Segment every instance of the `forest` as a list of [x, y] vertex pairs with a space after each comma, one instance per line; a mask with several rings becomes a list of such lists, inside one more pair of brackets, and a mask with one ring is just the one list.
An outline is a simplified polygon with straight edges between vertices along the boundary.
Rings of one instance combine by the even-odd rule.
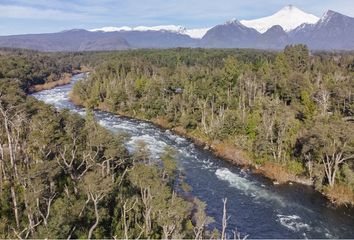
[[[167, 148], [158, 162], [150, 160], [148, 149], [142, 144], [135, 154], [129, 154], [123, 143], [124, 136], [115, 135], [102, 128], [95, 122], [92, 108], [88, 108], [86, 117], [82, 118], [65, 110], [61, 111], [36, 100], [27, 94], [31, 86], [56, 81], [64, 74], [70, 74], [79, 69], [83, 54], [51, 54], [20, 50], [12, 50], [2, 49], [0, 53], [0, 227], [0, 238], [18, 239], [33, 238], [125, 238], [193, 238], [218, 237], [219, 233], [205, 227], [214, 220], [205, 214], [206, 204], [196, 198], [186, 198], [188, 187], [182, 180], [177, 181], [179, 173], [177, 169], [173, 150]], [[180, 191], [176, 192], [177, 186]]]
[[354, 205], [354, 117], [354, 54], [350, 53], [310, 52], [305, 45], [290, 45], [280, 52], [273, 52], [250, 50], [211, 50], [195, 49], [141, 50], [90, 55], [90, 63], [99, 63], [89, 79], [76, 84], [71, 95], [72, 101], [78, 104], [140, 119], [148, 120], [202, 143], [219, 155], [239, 165], [254, 167], [254, 172], [259, 172], [279, 183], [295, 181], [311, 185], [324, 194], [336, 205]]
[[[205, 213], [206, 204], [190, 194], [188, 185], [181, 179], [174, 150], [167, 147], [157, 162], [150, 159], [149, 151], [143, 142], [136, 153], [130, 154], [123, 143], [127, 136], [110, 133], [95, 122], [93, 110], [99, 109], [122, 115], [150, 121], [190, 138], [235, 164], [251, 168], [278, 183], [294, 181], [310, 184], [337, 205], [354, 206], [354, 53], [310, 52], [305, 45], [288, 46], [281, 52], [262, 51], [247, 49], [199, 49], [135, 50], [115, 52], [51, 53], [0, 48], [0, 238], [196, 238], [225, 238], [226, 222], [220, 223], [222, 232], [207, 226], [215, 221]], [[73, 102], [86, 107], [86, 117], [82, 118], [66, 110], [58, 110], [34, 99], [29, 94], [36, 86], [60, 81], [64, 77], [84, 70], [90, 70], [90, 77], [76, 83], [70, 96]]]

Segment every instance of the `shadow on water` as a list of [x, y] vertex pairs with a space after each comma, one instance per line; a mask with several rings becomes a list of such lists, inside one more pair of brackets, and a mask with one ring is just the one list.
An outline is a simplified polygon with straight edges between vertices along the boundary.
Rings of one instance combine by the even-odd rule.
[[[354, 238], [354, 212], [343, 208], [335, 209], [317, 192], [310, 187], [295, 184], [291, 185], [275, 185], [261, 176], [252, 174], [233, 165], [215, 156], [210, 152], [195, 145], [189, 140], [149, 123], [125, 117], [121, 117], [102, 111], [96, 111], [95, 115], [98, 122], [112, 132], [126, 134], [130, 136], [125, 143], [128, 150], [134, 152], [138, 143], [142, 141], [146, 142], [152, 156], [156, 158], [163, 152], [166, 146], [170, 146], [178, 150], [178, 163], [187, 183], [192, 187], [191, 194], [207, 203], [207, 213], [215, 219], [215, 223], [211, 227], [220, 228], [222, 213], [222, 198], [228, 198], [227, 210], [230, 217], [228, 224], [230, 232], [236, 229], [244, 234], [248, 234], [250, 238]], [[71, 84], [33, 94], [36, 98], [61, 109], [66, 108], [84, 117], [85, 110], [70, 103], [67, 95], [75, 81], [84, 77], [84, 75], [75, 75]]]

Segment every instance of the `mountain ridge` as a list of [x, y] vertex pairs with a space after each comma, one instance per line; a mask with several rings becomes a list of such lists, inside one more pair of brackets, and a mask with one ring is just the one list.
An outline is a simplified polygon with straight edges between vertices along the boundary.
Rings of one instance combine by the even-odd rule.
[[[320, 18], [312, 14], [304, 12], [295, 6], [291, 5], [287, 5], [274, 14], [262, 18], [247, 20], [243, 20], [231, 19], [226, 22], [231, 22], [237, 20], [246, 27], [253, 28], [259, 32], [264, 33], [273, 26], [278, 25], [282, 26], [285, 31], [290, 31], [294, 29], [300, 25], [306, 23], [313, 23], [317, 22]], [[189, 29], [183, 26], [179, 25], [160, 25], [156, 26], [143, 26], [131, 27], [127, 26], [119, 27], [107, 27], [97, 28], [89, 30], [94, 32], [97, 31], [107, 32], [124, 31], [168, 31], [188, 35], [193, 38], [201, 39], [205, 35], [207, 31], [211, 29], [210, 27], [196, 28]], [[192, 32], [200, 32], [197, 34], [192, 35]], [[265, 23], [264, 21], [269, 21]]]
[[0, 47], [26, 48], [43, 51], [88, 51], [133, 49], [138, 48], [165, 48], [188, 47], [221, 48], [246, 48], [269, 49], [280, 49], [289, 44], [307, 44], [310, 49], [329, 50], [354, 50], [354, 18], [329, 10], [320, 18], [314, 17], [310, 22], [306, 21], [306, 17], [293, 21], [285, 22], [281, 20], [288, 13], [290, 19], [299, 15], [310, 16], [294, 6], [289, 5], [272, 15], [261, 19], [272, 19], [262, 25], [255, 26], [257, 19], [246, 26], [242, 20], [233, 19], [210, 28], [196, 29], [188, 29], [182, 26], [170, 25], [164, 25], [149, 27], [142, 26], [134, 27], [107, 27], [89, 30], [77, 29], [68, 30], [56, 33], [28, 34], [9, 36], [0, 36]]
[[308, 45], [311, 49], [342, 50], [354, 50], [354, 18], [350, 17], [334, 11], [328, 10], [321, 18], [316, 24], [305, 24], [294, 30], [290, 34], [293, 43], [301, 42]]

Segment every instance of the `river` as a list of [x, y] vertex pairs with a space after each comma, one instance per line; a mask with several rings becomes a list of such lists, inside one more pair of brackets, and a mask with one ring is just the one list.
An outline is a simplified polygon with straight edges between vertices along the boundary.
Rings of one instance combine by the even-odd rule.
[[[148, 146], [153, 158], [157, 158], [166, 146], [170, 146], [178, 151], [178, 165], [185, 177], [185, 182], [192, 187], [191, 194], [207, 203], [207, 214], [215, 219], [213, 226], [220, 228], [222, 216], [223, 198], [227, 198], [227, 211], [229, 215], [228, 228], [230, 232], [236, 229], [243, 234], [247, 234], [251, 238], [354, 238], [354, 214], [343, 208], [335, 209], [317, 192], [308, 187], [296, 184], [276, 185], [262, 177], [241, 169], [217, 157], [210, 152], [195, 145], [190, 141], [167, 130], [162, 129], [152, 124], [142, 121], [119, 116], [102, 111], [95, 111], [96, 120], [103, 126], [114, 133], [130, 134], [125, 144], [129, 151], [133, 152], [139, 142], [144, 141]], [[33, 94], [34, 97], [59, 109], [68, 109], [72, 112], [85, 116], [85, 109], [74, 105], [69, 101], [68, 94], [76, 81], [84, 77], [84, 74], [74, 75], [70, 84], [43, 91]]]

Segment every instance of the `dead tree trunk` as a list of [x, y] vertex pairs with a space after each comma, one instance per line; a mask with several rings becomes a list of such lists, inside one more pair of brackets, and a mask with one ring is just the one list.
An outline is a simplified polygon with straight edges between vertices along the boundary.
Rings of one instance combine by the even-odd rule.
[[228, 219], [227, 214], [226, 203], [227, 205], [227, 198], [225, 198], [221, 201], [223, 201], [223, 210], [222, 227], [222, 231], [221, 238], [222, 240], [227, 239], [227, 234], [226, 232]]
[[136, 199], [132, 206], [128, 208], [127, 205], [128, 201], [125, 201], [123, 207], [123, 217], [124, 231], [124, 235], [125, 239], [129, 239], [128, 230], [127, 218], [126, 214], [132, 210], [133, 210], [137, 202], [137, 201]]
[[89, 196], [94, 205], [95, 219], [96, 217], [95, 222], [91, 227], [88, 234], [88, 239], [91, 239], [92, 237], [93, 232], [96, 228], [99, 222], [100, 217], [99, 215], [98, 208], [98, 204], [103, 198], [103, 194], [97, 194], [89, 193]]
[[142, 188], [141, 191], [142, 200], [145, 208], [144, 214], [143, 212], [145, 223], [145, 237], [149, 235], [151, 230], [151, 213], [152, 209], [151, 202], [151, 198], [150, 189], [148, 188]]
[[15, 188], [12, 183], [10, 188], [12, 201], [13, 205], [13, 209], [15, 217], [16, 227], [19, 228], [19, 217], [17, 201], [16, 192]]

